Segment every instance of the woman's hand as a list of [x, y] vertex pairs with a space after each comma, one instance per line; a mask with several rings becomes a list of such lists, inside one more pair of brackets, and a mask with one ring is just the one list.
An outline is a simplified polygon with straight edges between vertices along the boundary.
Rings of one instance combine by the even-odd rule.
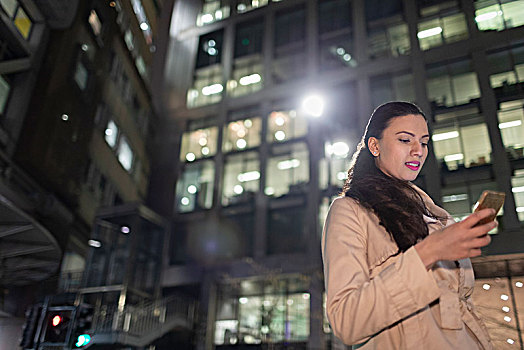
[[498, 225], [495, 220], [483, 225], [475, 226], [480, 220], [494, 213], [494, 209], [484, 209], [470, 215], [462, 221], [451, 225], [426, 237], [426, 238], [414, 246], [427, 269], [431, 268], [434, 263], [440, 260], [458, 260], [478, 256], [481, 254], [481, 248], [489, 244], [491, 239], [487, 233]]

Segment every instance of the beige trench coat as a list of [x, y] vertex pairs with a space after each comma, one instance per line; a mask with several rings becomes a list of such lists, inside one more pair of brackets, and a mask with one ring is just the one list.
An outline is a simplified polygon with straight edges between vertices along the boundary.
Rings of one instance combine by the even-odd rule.
[[[471, 299], [474, 283], [474, 276], [470, 260], [450, 261], [440, 261], [427, 271], [414, 247], [409, 248], [406, 252], [397, 254], [398, 248], [395, 242], [380, 224], [375, 215], [361, 206], [354, 199], [339, 196], [331, 205], [325, 225], [322, 240], [322, 250], [327, 298], [327, 315], [334, 334], [346, 344], [362, 349], [422, 349], [426, 350], [461, 349], [493, 349], [486, 327], [475, 312]], [[427, 194], [415, 187], [422, 195], [428, 207], [433, 213], [447, 218], [442, 222], [425, 217], [430, 233], [454, 222], [447, 212], [434, 204]]]

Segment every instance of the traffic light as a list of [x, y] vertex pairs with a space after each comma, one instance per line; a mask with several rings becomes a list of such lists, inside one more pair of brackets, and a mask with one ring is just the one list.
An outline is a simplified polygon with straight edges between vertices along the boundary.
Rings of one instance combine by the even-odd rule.
[[72, 313], [72, 310], [51, 310], [47, 312], [46, 325], [44, 342], [51, 343], [57, 343], [62, 344], [68, 342], [68, 337], [67, 337], [72, 321], [71, 317]]
[[73, 341], [76, 348], [80, 348], [85, 346], [91, 343], [91, 336], [88, 332], [92, 330], [92, 324], [93, 320], [94, 310], [93, 306], [86, 304], [82, 304], [77, 308], [76, 320], [77, 318], [76, 324]]

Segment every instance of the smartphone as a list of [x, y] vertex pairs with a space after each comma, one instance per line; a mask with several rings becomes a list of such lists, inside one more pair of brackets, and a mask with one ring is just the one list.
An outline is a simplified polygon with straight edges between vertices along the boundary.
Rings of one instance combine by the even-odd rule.
[[489, 208], [493, 208], [495, 211], [495, 213], [479, 221], [475, 226], [482, 225], [494, 220], [495, 219], [505, 200], [505, 192], [501, 192], [486, 190], [482, 192], [482, 193], [474, 207], [474, 213], [482, 209]]

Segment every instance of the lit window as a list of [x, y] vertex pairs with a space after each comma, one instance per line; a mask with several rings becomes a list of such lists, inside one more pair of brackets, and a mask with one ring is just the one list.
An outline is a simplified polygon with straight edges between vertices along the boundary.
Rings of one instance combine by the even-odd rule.
[[28, 39], [30, 34], [31, 30], [33, 24], [31, 20], [23, 9], [23, 8], [19, 6], [14, 19], [14, 23], [16, 27], [21, 34], [25, 39]]
[[428, 68], [426, 86], [428, 96], [434, 108], [439, 107], [448, 107], [470, 103], [471, 101], [480, 97], [480, 91], [476, 74], [471, 67], [471, 61], [468, 59], [444, 65], [436, 65]]
[[224, 166], [224, 175], [222, 205], [229, 205], [247, 202], [254, 200], [254, 194], [258, 191], [260, 175], [259, 156], [257, 152], [247, 152], [228, 156], [225, 161]]
[[200, 162], [186, 164], [182, 174], [177, 184], [176, 197], [176, 206], [179, 212], [183, 213], [193, 211], [197, 209], [207, 209], [212, 208], [215, 169], [214, 162], [210, 160], [198, 161]]
[[74, 79], [77, 84], [81, 90], [85, 90], [87, 86], [88, 80], [89, 75], [87, 70], [83, 63], [80, 61], [78, 61], [76, 67], [74, 75]]
[[372, 27], [368, 28], [368, 56], [373, 59], [384, 57], [396, 57], [402, 55], [408, 55], [410, 52], [410, 46], [408, 28], [406, 23], [400, 22], [402, 23], [383, 25], [375, 25]]
[[281, 141], [288, 141], [288, 140], [304, 136], [307, 134], [307, 127], [308, 129], [307, 119], [303, 116], [300, 115], [294, 110], [275, 111], [270, 114], [268, 120], [268, 129], [267, 140], [268, 142]]
[[117, 152], [117, 156], [120, 163], [124, 168], [126, 170], [129, 172], [132, 170], [133, 162], [133, 152], [126, 139], [125, 136], [121, 136], [119, 142]]
[[216, 22], [229, 17], [230, 13], [230, 8], [228, 4], [227, 6], [228, 1], [214, 0], [205, 0], [202, 11], [198, 14], [197, 19], [197, 26], [202, 26]]
[[434, 134], [432, 138], [436, 157], [443, 162], [442, 164], [449, 170], [454, 170], [463, 165], [467, 167], [482, 165], [487, 164], [491, 162], [491, 147], [487, 127], [485, 123], [480, 123], [461, 127], [443, 128], [435, 128]]
[[239, 13], [244, 13], [260, 7], [265, 6], [268, 4], [268, 0], [238, 0], [236, 8], [238, 14]]
[[515, 201], [517, 214], [520, 221], [524, 222], [524, 171], [519, 171], [523, 174], [518, 173], [513, 176], [511, 180], [512, 186], [512, 193], [514, 197]]
[[241, 150], [259, 146], [261, 139], [261, 117], [253, 117], [247, 119], [234, 121], [229, 123], [224, 128], [224, 132], [223, 151], [227, 152], [235, 150]]
[[4, 76], [0, 76], [0, 114], [3, 114], [6, 106], [10, 91], [10, 84], [2, 77]]
[[518, 159], [524, 157], [524, 100], [514, 100], [516, 101], [511, 101], [500, 103], [498, 114], [499, 127], [505, 148], [510, 159]]
[[129, 51], [133, 51], [135, 47], [134, 42], [134, 38], [132, 33], [130, 29], [127, 29], [125, 32], [124, 36], [124, 40]]
[[483, 31], [494, 30], [498, 31], [515, 27], [522, 26], [524, 23], [524, 0], [511, 0], [503, 1], [497, 0], [495, 1], [475, 1], [475, 21], [479, 30]]
[[1, 0], [0, 3], [1, 7], [3, 8], [11, 20], [13, 18], [19, 5], [17, 0]]
[[111, 148], [114, 148], [116, 145], [118, 137], [118, 133], [119, 131], [117, 126], [111, 119], [108, 123], [104, 133], [104, 137], [106, 141]]
[[468, 33], [464, 13], [458, 13], [456, 14], [450, 15], [443, 17], [424, 21], [418, 24], [418, 31], [417, 36], [422, 50], [426, 50], [443, 44], [444, 43], [449, 43], [458, 41], [468, 38]]
[[180, 160], [185, 161], [193, 161], [201, 158], [210, 157], [216, 154], [217, 149], [218, 127], [211, 127], [185, 132], [182, 137], [182, 141], [180, 151]]
[[305, 143], [294, 143], [286, 145], [274, 145], [271, 150], [271, 155], [267, 163], [266, 182], [265, 195], [277, 197], [288, 194], [296, 194], [303, 193], [309, 180], [309, 153]]
[[90, 13], [88, 20], [89, 23], [92, 29], [94, 34], [97, 36], [99, 36], [102, 30], [102, 22], [101, 22], [96, 10], [92, 9]]

